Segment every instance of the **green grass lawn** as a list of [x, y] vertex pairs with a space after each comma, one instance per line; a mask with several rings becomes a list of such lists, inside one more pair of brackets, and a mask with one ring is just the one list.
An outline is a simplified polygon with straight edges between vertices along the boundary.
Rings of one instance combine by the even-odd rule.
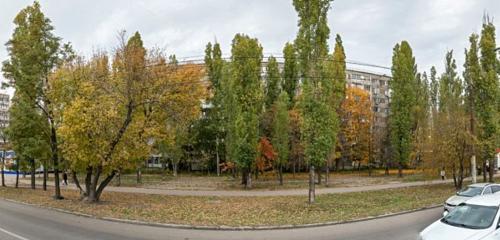
[[91, 204], [80, 202], [77, 191], [62, 190], [66, 200], [57, 201], [51, 199], [52, 191], [8, 188], [0, 188], [0, 198], [10, 199], [45, 206], [80, 212], [101, 217], [108, 217], [166, 223], [217, 226], [221, 225], [230, 226], [253, 226], [272, 225], [305, 224], [335, 221], [344, 221], [420, 208], [441, 203], [455, 191], [452, 185], [437, 185], [353, 193], [317, 195], [317, 203], [311, 205], [307, 204], [307, 196], [255, 197], [187, 197], [105, 192], [102, 197], [102, 202], [98, 204]]

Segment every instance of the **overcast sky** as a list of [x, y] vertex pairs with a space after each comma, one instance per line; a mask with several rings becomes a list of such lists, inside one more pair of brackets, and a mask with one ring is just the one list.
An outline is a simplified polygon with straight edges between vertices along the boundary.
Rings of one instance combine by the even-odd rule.
[[[94, 0], [41, 0], [42, 9], [53, 22], [56, 34], [72, 44], [80, 54], [88, 56], [96, 49], [112, 50], [117, 41], [117, 33], [121, 30], [125, 30], [129, 33], [140, 31], [146, 46], [164, 48], [168, 54], [176, 54], [180, 60], [186, 57], [202, 57], [207, 42], [216, 40], [221, 43], [225, 54], [229, 52], [231, 40], [236, 33], [245, 33], [260, 40], [266, 56], [270, 54], [281, 55], [282, 48], [287, 41], [294, 41], [297, 29], [297, 18], [291, 0], [124, 0], [117, 1]], [[420, 71], [428, 70], [432, 65], [436, 65], [439, 70], [443, 69], [443, 59], [446, 51], [454, 48], [459, 67], [463, 64], [463, 52], [468, 43], [468, 36], [473, 32], [480, 32], [483, 14], [487, 12], [492, 17], [500, 18], [500, 0], [335, 0], [329, 15], [329, 24], [332, 34], [330, 46], [334, 39], [334, 34], [339, 33], [343, 38], [348, 60], [386, 66], [390, 66], [393, 45], [402, 40], [408, 40], [413, 48]], [[12, 21], [18, 12], [33, 1], [15, 0], [0, 0], [0, 42], [5, 43], [11, 35], [14, 27]], [[7, 59], [5, 47], [0, 47], [0, 60]], [[500, 24], [495, 20], [498, 35]]]

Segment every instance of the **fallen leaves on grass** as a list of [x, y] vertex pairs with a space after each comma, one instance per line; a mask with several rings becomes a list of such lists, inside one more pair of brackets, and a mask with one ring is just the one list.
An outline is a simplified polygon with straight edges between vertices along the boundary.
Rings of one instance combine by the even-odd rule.
[[308, 205], [306, 196], [254, 197], [208, 197], [170, 196], [129, 193], [105, 192], [102, 197], [102, 202], [95, 204], [91, 204], [79, 201], [79, 193], [71, 190], [63, 190], [64, 200], [56, 201], [51, 198], [52, 191], [8, 188], [0, 188], [0, 197], [45, 206], [63, 209], [97, 216], [165, 223], [218, 226], [250, 226], [304, 224], [337, 221], [344, 221], [425, 207], [443, 202], [453, 191], [453, 187], [449, 185], [434, 185], [365, 192], [319, 195], [314, 205]]

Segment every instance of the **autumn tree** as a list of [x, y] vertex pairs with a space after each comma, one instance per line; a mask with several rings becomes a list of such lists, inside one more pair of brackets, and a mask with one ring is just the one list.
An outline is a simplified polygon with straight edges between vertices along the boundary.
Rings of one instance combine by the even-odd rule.
[[416, 79], [416, 85], [414, 89], [416, 96], [416, 104], [412, 107], [413, 113], [413, 119], [414, 119], [412, 131], [413, 135], [412, 144], [412, 157], [411, 157], [414, 161], [413, 165], [416, 166], [420, 165], [423, 161], [424, 155], [429, 134], [430, 105], [429, 86], [429, 81], [426, 72], [422, 74], [417, 74]]
[[371, 140], [371, 128], [373, 116], [369, 92], [356, 87], [349, 87], [346, 91], [346, 97], [342, 104], [341, 127], [341, 132], [340, 134], [343, 141], [341, 141], [343, 158], [349, 159], [353, 162], [357, 162], [359, 167], [363, 164], [369, 164], [369, 155]]
[[20, 11], [14, 20], [15, 28], [14, 32], [10, 40], [6, 44], [9, 57], [3, 64], [3, 68], [4, 76], [10, 80], [10, 84], [14, 87], [16, 91], [24, 96], [29, 104], [38, 108], [45, 118], [48, 123], [47, 136], [49, 140], [51, 149], [51, 158], [54, 170], [55, 178], [55, 199], [62, 199], [59, 183], [60, 159], [60, 154], [57, 130], [58, 126], [58, 119], [54, 119], [53, 102], [48, 97], [47, 92], [51, 90], [48, 83], [49, 75], [53, 69], [57, 66], [60, 61], [61, 56], [60, 54], [63, 49], [60, 43], [60, 38], [56, 37], [53, 32], [54, 28], [51, 24], [51, 21], [42, 13], [38, 1], [33, 4]]
[[[476, 109], [478, 95], [477, 94], [477, 82], [479, 82], [481, 77], [481, 68], [479, 60], [479, 45], [478, 47], [479, 36], [476, 34], [472, 34], [469, 38], [470, 48], [465, 50], [465, 56], [464, 71], [463, 76], [464, 80], [466, 108], [467, 115], [469, 116], [469, 130], [470, 134], [475, 140], [477, 135], [476, 128], [477, 124]], [[474, 142], [471, 146], [471, 170], [472, 180], [474, 184], [476, 181], [476, 147], [477, 143]], [[485, 181], [486, 179], [486, 175], [483, 175]]]
[[392, 67], [392, 80], [388, 83], [392, 92], [391, 97], [391, 110], [389, 119], [393, 157], [398, 163], [399, 178], [403, 176], [402, 170], [404, 165], [408, 162], [410, 158], [412, 139], [412, 132], [414, 125], [414, 116], [412, 110], [416, 102], [416, 94], [415, 90], [416, 84], [416, 76], [417, 70], [411, 47], [406, 40], [395, 46], [393, 50]]
[[[299, 29], [294, 44], [297, 50], [297, 57], [300, 71], [299, 75], [302, 79], [303, 83], [300, 108], [303, 121], [303, 133], [302, 138], [304, 146], [304, 152], [310, 166], [320, 169], [325, 166], [335, 144], [337, 122], [337, 117], [335, 109], [332, 105], [333, 91], [333, 85], [331, 71], [325, 71], [326, 64], [325, 62], [328, 58], [328, 47], [327, 42], [330, 32], [327, 22], [327, 15], [331, 2], [330, 0], [318, 0], [312, 1], [298, 0], [294, 0], [293, 4], [297, 13], [299, 18], [298, 25]], [[321, 183], [321, 177], [318, 173], [318, 182]], [[315, 199], [310, 199], [311, 203]]]
[[282, 92], [279, 96], [277, 100], [274, 104], [275, 109], [275, 113], [273, 122], [273, 126], [272, 143], [277, 154], [276, 166], [277, 166], [279, 181], [280, 185], [283, 185], [283, 168], [288, 162], [290, 145], [289, 147], [289, 127], [290, 123], [287, 108], [288, 110], [288, 102], [289, 98], [286, 92]]
[[[481, 156], [484, 162], [488, 161], [489, 165], [489, 181], [493, 183], [494, 165], [494, 158], [496, 146], [498, 142], [498, 128], [499, 90], [499, 78], [497, 72], [497, 65], [498, 63], [496, 51], [496, 44], [495, 27], [488, 17], [486, 16], [484, 20], [479, 44], [481, 56], [480, 58], [481, 72], [481, 76], [475, 85], [477, 97], [475, 110], [478, 124], [478, 138], [481, 148]], [[483, 164], [484, 169], [487, 164]]]
[[[64, 120], [59, 130], [63, 140], [64, 157], [69, 161], [71, 170], [85, 175], [84, 188], [76, 181], [84, 199], [90, 202], [98, 202], [104, 189], [121, 169], [133, 169], [149, 155], [157, 143], [165, 139], [165, 135], [171, 136], [179, 131], [171, 124], [182, 119], [183, 114], [199, 116], [200, 99], [205, 96], [194, 90], [201, 89], [202, 67], [189, 67], [188, 73], [179, 73], [181, 67], [167, 62], [163, 53], [152, 50], [148, 52], [142, 45], [141, 36], [137, 33], [126, 41], [124, 36], [112, 59], [112, 64], [110, 69], [109, 57], [104, 53], [97, 54], [91, 61], [82, 63], [68, 75], [55, 73], [52, 80], [55, 86], [59, 82], [72, 81], [76, 83], [73, 87], [74, 94], [62, 112]], [[181, 105], [189, 101], [191, 105]], [[73, 80], [78, 76], [78, 81]]]
[[457, 66], [453, 57], [453, 52], [451, 51], [446, 54], [445, 64], [445, 71], [441, 76], [439, 80], [439, 99], [438, 118], [437, 120], [438, 126], [434, 128], [436, 140], [433, 149], [433, 154], [437, 156], [440, 161], [444, 163], [444, 168], [449, 169], [453, 176], [456, 189], [461, 189], [465, 173], [466, 162], [469, 154], [468, 151], [471, 140], [469, 132], [467, 128], [468, 119], [465, 110], [463, 90], [463, 83], [456, 71]]
[[267, 170], [272, 169], [275, 165], [277, 154], [273, 146], [267, 137], [261, 137], [258, 143], [257, 150], [257, 156], [255, 161], [255, 165], [256, 171], [262, 173]]
[[191, 143], [189, 137], [189, 132], [192, 125], [199, 117], [201, 113], [201, 100], [207, 97], [205, 82], [200, 81], [203, 77], [203, 67], [193, 64], [186, 64], [170, 69], [168, 66], [165, 73], [158, 72], [158, 77], [162, 77], [162, 75], [166, 75], [163, 83], [166, 87], [162, 96], [160, 96], [160, 104], [157, 115], [159, 115], [155, 128], [159, 128], [158, 133], [162, 143], [166, 145], [168, 151], [162, 151], [162, 154], [169, 156], [173, 167], [174, 176], [177, 176], [178, 164], [185, 155], [184, 148]]

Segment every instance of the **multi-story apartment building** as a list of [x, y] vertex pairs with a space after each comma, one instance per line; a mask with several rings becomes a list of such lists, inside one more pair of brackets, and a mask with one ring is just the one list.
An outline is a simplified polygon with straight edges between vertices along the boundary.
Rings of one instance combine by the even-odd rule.
[[366, 71], [347, 69], [347, 85], [351, 87], [358, 87], [365, 90], [370, 93], [370, 98], [372, 102], [372, 109], [374, 113], [374, 128], [385, 128], [387, 125], [387, 119], [389, 112], [389, 106], [390, 94], [388, 84], [392, 77], [382, 74], [377, 74]]
[[8, 126], [9, 120], [9, 111], [10, 101], [10, 97], [8, 94], [0, 93], [0, 128], [4, 128]]
[[382, 160], [388, 158], [388, 143], [386, 142], [388, 139], [388, 126], [387, 126], [390, 107], [390, 99], [389, 82], [392, 78], [390, 76], [383, 74], [375, 73], [363, 70], [347, 69], [347, 85], [353, 87], [357, 87], [365, 90], [370, 93], [370, 98], [372, 102], [373, 120], [372, 137], [373, 141], [372, 146], [372, 153], [374, 154], [372, 157], [376, 164], [380, 164]]

